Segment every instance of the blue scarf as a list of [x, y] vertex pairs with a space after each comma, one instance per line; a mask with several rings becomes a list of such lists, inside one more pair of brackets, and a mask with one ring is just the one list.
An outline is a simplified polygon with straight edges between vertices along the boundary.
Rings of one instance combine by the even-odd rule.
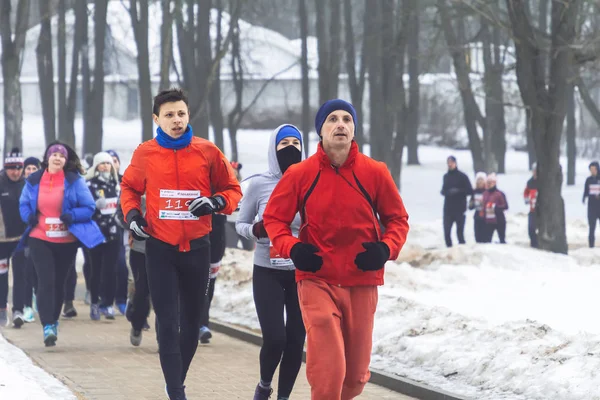
[[193, 132], [191, 125], [188, 124], [186, 131], [183, 135], [176, 139], [173, 138], [164, 132], [159, 126], [157, 129], [157, 134], [156, 139], [159, 145], [164, 148], [177, 150], [182, 149], [188, 146], [192, 140]]

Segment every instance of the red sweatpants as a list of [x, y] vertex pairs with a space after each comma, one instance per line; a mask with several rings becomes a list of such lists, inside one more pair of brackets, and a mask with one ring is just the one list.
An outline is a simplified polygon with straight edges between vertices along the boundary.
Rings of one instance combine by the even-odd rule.
[[298, 290], [303, 319], [307, 334], [307, 378], [311, 388], [311, 400], [350, 400], [359, 395], [370, 378], [369, 366], [372, 347], [372, 334], [378, 298], [377, 286], [341, 287], [330, 285], [320, 280], [303, 280], [298, 283]]

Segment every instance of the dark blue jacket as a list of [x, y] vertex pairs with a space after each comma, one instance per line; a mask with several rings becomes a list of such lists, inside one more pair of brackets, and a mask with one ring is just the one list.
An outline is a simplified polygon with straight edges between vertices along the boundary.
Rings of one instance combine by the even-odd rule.
[[[67, 228], [85, 247], [92, 248], [104, 242], [105, 239], [96, 223], [91, 218], [95, 210], [95, 202], [91, 194], [83, 177], [73, 172], [66, 172], [64, 184], [64, 196], [62, 208], [62, 214], [69, 213], [73, 215], [73, 223]], [[22, 220], [27, 223], [29, 216], [33, 213], [37, 213], [37, 207], [40, 181], [44, 171], [40, 170], [30, 175], [26, 182], [20, 197], [19, 207]], [[28, 226], [15, 252], [25, 247], [32, 226]]]

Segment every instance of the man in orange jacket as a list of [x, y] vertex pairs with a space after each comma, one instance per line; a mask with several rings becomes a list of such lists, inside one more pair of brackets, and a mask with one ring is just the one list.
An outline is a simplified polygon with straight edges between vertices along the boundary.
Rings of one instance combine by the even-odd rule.
[[[121, 187], [121, 206], [133, 238], [146, 241], [146, 264], [150, 293], [158, 323], [160, 361], [166, 383], [166, 389], [170, 400], [185, 400], [184, 381], [197, 347], [201, 316], [208, 288], [210, 263], [210, 248], [209, 235], [213, 213], [231, 214], [236, 209], [242, 193], [230, 163], [213, 143], [194, 136], [189, 121], [188, 99], [180, 89], [161, 91], [154, 99], [153, 114], [154, 122], [158, 125], [156, 138], [143, 143], [135, 150], [130, 164], [123, 176]], [[141, 214], [141, 196], [146, 194], [146, 215]]]
[[[369, 369], [374, 319], [378, 297], [377, 286], [383, 284], [385, 261], [396, 259], [405, 241], [409, 228], [407, 214], [400, 196], [386, 165], [359, 153], [354, 137], [356, 114], [352, 104], [336, 98], [323, 104], [316, 115], [316, 131], [321, 137], [316, 154], [288, 169], [274, 190], [263, 216], [264, 225], [274, 247], [283, 258], [291, 258], [295, 265], [300, 303], [307, 334], [307, 377], [311, 387], [312, 399], [325, 400], [352, 399], [360, 394], [370, 377]], [[293, 236], [289, 226], [298, 211], [302, 219], [299, 238]], [[386, 232], [381, 234], [379, 218]]]

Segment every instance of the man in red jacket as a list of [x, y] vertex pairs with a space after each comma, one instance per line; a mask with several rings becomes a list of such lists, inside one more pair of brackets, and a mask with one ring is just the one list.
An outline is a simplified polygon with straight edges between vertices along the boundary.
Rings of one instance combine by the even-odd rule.
[[[264, 225], [275, 249], [284, 258], [291, 258], [294, 263], [303, 318], [307, 333], [307, 377], [311, 387], [312, 399], [327, 400], [352, 399], [360, 394], [370, 377], [369, 369], [374, 319], [378, 298], [377, 286], [383, 284], [385, 261], [396, 259], [406, 239], [409, 227], [407, 214], [400, 196], [386, 165], [360, 153], [354, 139], [356, 114], [352, 104], [336, 98], [323, 104], [316, 115], [315, 128], [321, 139], [316, 154], [288, 169], [274, 190], [263, 216]], [[303, 219], [298, 239], [291, 234], [290, 225], [298, 211]], [[379, 218], [386, 230], [381, 234]]]
[[[120, 204], [133, 239], [145, 241], [146, 267], [150, 295], [157, 318], [160, 360], [169, 400], [186, 400], [184, 381], [198, 346], [201, 315], [209, 285], [210, 257], [210, 239], [213, 213], [231, 214], [236, 209], [242, 193], [230, 163], [219, 149], [211, 142], [194, 136], [189, 120], [188, 98], [179, 88], [162, 91], [154, 98], [153, 119], [158, 128], [156, 137], [138, 146], [122, 179]], [[145, 193], [146, 209], [142, 215], [142, 197]], [[132, 332], [132, 336], [138, 336], [138, 332]]]

